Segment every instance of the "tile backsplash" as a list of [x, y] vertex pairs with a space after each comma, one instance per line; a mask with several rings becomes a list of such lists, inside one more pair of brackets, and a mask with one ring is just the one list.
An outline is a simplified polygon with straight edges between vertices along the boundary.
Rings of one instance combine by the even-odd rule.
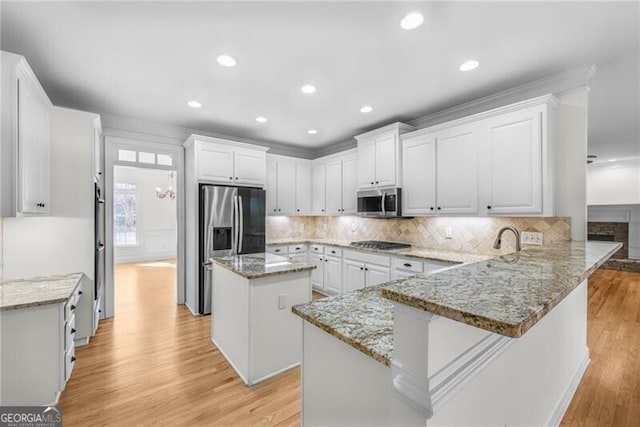
[[[545, 244], [570, 239], [570, 218], [562, 217], [419, 217], [408, 219], [386, 219], [364, 218], [356, 216], [326, 217], [267, 217], [267, 239], [296, 238], [323, 238], [343, 240], [384, 240], [408, 243], [414, 246], [433, 248], [469, 253], [492, 255], [509, 252], [515, 250], [515, 239], [506, 233], [501, 251], [493, 249], [494, 240], [500, 228], [510, 225], [521, 231], [543, 232]], [[446, 237], [447, 228], [451, 228], [451, 238]]]

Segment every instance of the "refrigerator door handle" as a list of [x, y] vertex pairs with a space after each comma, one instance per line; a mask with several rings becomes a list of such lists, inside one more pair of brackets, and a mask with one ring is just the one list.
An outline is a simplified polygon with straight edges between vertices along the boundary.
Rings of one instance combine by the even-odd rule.
[[232, 237], [232, 246], [231, 250], [233, 255], [237, 255], [237, 233], [238, 225], [237, 202], [237, 196], [233, 196], [232, 211], [232, 219], [233, 223], [232, 234], [231, 239]]
[[243, 245], [244, 233], [243, 227], [244, 223], [243, 218], [244, 214], [243, 211], [243, 207], [242, 196], [238, 196], [238, 204], [239, 218], [238, 247], [238, 253], [241, 253]]

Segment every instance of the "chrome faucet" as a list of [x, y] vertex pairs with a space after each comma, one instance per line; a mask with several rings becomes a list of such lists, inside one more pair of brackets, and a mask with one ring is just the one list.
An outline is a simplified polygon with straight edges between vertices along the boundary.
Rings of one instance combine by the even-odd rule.
[[509, 230], [513, 232], [515, 236], [516, 240], [516, 251], [520, 251], [521, 249], [520, 234], [518, 230], [514, 227], [512, 226], [506, 226], [501, 229], [498, 233], [497, 237], [493, 245], [494, 249], [500, 249], [501, 247], [501, 243], [502, 235], [505, 231]]

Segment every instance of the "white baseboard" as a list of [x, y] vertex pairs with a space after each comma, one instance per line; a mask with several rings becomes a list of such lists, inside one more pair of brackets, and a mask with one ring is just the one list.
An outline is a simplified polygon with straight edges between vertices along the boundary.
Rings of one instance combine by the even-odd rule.
[[176, 252], [167, 252], [165, 253], [158, 253], [134, 255], [126, 256], [122, 255], [120, 256], [114, 255], [114, 264], [155, 261], [161, 260], [172, 259], [176, 258]]
[[559, 426], [567, 410], [585, 372], [590, 362], [589, 350], [587, 348], [582, 358], [577, 366], [565, 391], [561, 396], [559, 400], [554, 407], [552, 412], [544, 425], [551, 427], [555, 427]]
[[189, 310], [192, 314], [194, 316], [201, 316], [201, 314], [195, 311], [190, 307], [188, 303], [185, 302], [184, 304]]
[[301, 362], [296, 362], [296, 363], [264, 376], [257, 379], [253, 381], [249, 384], [248, 385], [252, 386], [267, 380], [276, 376], [282, 373], [292, 369], [301, 365]]
[[90, 337], [81, 337], [83, 338], [74, 339], [74, 343], [75, 347], [79, 347], [88, 345], [90, 340]]

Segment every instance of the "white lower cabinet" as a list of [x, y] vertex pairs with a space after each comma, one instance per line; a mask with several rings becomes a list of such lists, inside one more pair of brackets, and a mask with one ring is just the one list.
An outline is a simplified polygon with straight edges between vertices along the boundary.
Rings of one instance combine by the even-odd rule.
[[312, 286], [315, 289], [322, 291], [324, 291], [324, 254], [319, 254], [313, 253], [309, 255], [309, 263], [310, 263], [316, 266], [316, 268], [312, 270], [311, 276]]
[[342, 293], [342, 259], [338, 257], [333, 256], [325, 255], [324, 276], [324, 289], [331, 293], [338, 294]]
[[345, 291], [350, 291], [387, 282], [391, 279], [390, 257], [376, 254], [352, 251], [344, 251], [343, 271]]
[[309, 253], [309, 262], [316, 266], [311, 275], [313, 288], [322, 293], [329, 295], [338, 294], [342, 293], [342, 250], [335, 247], [326, 247], [319, 245], [311, 245]]
[[63, 302], [7, 310], [0, 312], [0, 334], [2, 341], [0, 348], [0, 370], [2, 377], [0, 395], [0, 406], [19, 406], [52, 405], [57, 404], [59, 397], [71, 375], [75, 364], [76, 309], [80, 302], [82, 287], [81, 281], [68, 300]]

